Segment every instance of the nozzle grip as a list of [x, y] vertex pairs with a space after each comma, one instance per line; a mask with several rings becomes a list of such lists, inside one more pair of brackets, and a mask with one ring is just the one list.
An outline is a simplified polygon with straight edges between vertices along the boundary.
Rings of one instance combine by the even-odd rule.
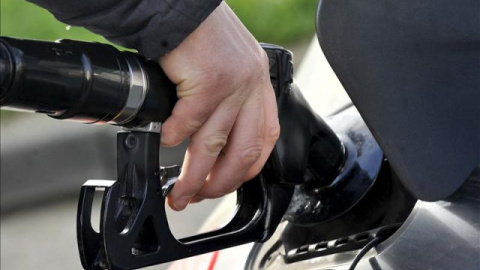
[[58, 119], [69, 119], [89, 123], [109, 123], [128, 127], [141, 126], [150, 122], [163, 122], [170, 114], [177, 100], [175, 85], [168, 78], [156, 62], [147, 60], [141, 55], [129, 52], [122, 52], [110, 45], [97, 43], [68, 40], [60, 40], [56, 42], [17, 39], [0, 36], [0, 80], [1, 84], [0, 107], [45, 114]]

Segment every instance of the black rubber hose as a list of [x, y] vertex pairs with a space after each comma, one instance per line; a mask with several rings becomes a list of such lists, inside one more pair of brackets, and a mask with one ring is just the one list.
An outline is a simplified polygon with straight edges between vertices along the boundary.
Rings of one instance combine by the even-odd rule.
[[353, 260], [351, 265], [350, 266], [349, 270], [354, 270], [360, 261], [364, 256], [367, 252], [380, 243], [384, 240], [384, 238], [380, 236], [377, 236], [363, 247]]
[[0, 43], [0, 99], [5, 95], [7, 90], [10, 86], [11, 82], [13, 78], [12, 61], [7, 49], [7, 48]]
[[110, 45], [96, 43], [65, 40], [53, 42], [0, 37], [1, 54], [0, 67], [0, 107], [46, 114], [54, 118], [75, 120], [87, 123], [108, 123], [125, 126], [139, 126], [151, 122], [163, 122], [170, 114], [177, 100], [175, 86], [167, 77], [156, 62], [147, 60], [138, 54], [120, 51]]

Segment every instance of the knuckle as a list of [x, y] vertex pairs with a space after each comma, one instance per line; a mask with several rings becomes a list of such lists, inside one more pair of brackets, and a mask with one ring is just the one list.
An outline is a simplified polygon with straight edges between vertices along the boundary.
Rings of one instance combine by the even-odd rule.
[[269, 59], [265, 51], [262, 49], [260, 53], [260, 55], [257, 59], [257, 66], [259, 67], [259, 71], [256, 73], [260, 76], [265, 80], [268, 82], [270, 82], [270, 68]]
[[262, 140], [261, 138], [257, 138], [253, 140], [248, 144], [241, 148], [239, 152], [238, 151], [238, 156], [240, 164], [246, 165], [250, 165], [255, 163], [260, 157], [262, 152], [263, 145]]
[[267, 53], [262, 48], [261, 53], [261, 54], [259, 58], [260, 64], [263, 68], [264, 70], [269, 71], [269, 59]]
[[270, 143], [275, 143], [278, 139], [280, 136], [281, 129], [277, 118], [275, 122], [275, 123], [268, 127], [266, 134], [266, 140]]
[[216, 134], [208, 136], [202, 140], [203, 150], [205, 154], [211, 157], [217, 157], [225, 146], [226, 145], [228, 136], [224, 134]]
[[236, 71], [237, 77], [241, 80], [237, 81], [246, 89], [255, 88], [256, 85], [260, 85], [266, 82], [270, 83], [269, 74], [269, 66], [268, 57], [264, 50], [260, 48], [258, 51], [251, 53], [250, 57], [246, 57], [241, 60], [240, 58], [237, 66], [239, 67]]
[[183, 128], [184, 134], [185, 132], [188, 137], [190, 135], [199, 129], [203, 125], [203, 121], [196, 119], [189, 119], [188, 121], [184, 121], [183, 124]]

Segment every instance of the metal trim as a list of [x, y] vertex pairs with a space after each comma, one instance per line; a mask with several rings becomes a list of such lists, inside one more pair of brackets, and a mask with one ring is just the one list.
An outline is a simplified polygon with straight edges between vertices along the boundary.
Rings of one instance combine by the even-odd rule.
[[129, 55], [126, 55], [127, 64], [129, 69], [130, 79], [130, 85], [128, 97], [123, 109], [109, 122], [111, 124], [122, 125], [127, 123], [134, 119], [137, 114], [141, 108], [145, 100], [148, 90], [148, 83], [145, 71], [144, 70], [138, 60], [134, 57], [129, 57]]

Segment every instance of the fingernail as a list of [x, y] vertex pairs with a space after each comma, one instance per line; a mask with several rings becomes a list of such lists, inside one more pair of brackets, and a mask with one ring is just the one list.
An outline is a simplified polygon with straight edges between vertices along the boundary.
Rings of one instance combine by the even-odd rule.
[[189, 202], [190, 201], [190, 197], [189, 196], [185, 196], [180, 198], [174, 203], [175, 210], [180, 211], [184, 209], [186, 209], [185, 208]]

